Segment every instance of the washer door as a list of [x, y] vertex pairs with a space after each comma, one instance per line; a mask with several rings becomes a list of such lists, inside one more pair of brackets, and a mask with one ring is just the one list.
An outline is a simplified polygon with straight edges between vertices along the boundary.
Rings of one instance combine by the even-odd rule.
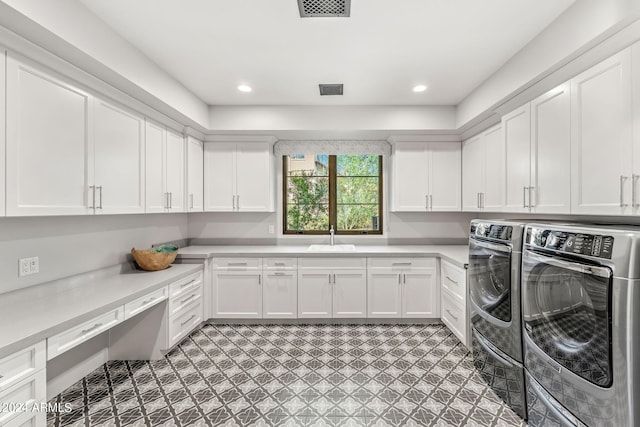
[[547, 254], [525, 250], [523, 254], [522, 288], [523, 316], [525, 332], [537, 347], [566, 369], [592, 383], [602, 387], [609, 387], [612, 383], [611, 328], [611, 303], [612, 271], [607, 267], [583, 263]]
[[479, 309], [497, 319], [506, 322], [510, 322], [512, 317], [511, 308], [511, 247], [478, 240], [470, 239], [469, 244], [469, 265], [468, 272], [470, 296], [472, 300]]

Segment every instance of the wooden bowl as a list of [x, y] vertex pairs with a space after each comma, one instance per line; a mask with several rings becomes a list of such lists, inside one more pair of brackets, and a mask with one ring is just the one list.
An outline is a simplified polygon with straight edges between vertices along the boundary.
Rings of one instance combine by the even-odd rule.
[[175, 246], [171, 247], [165, 246], [143, 250], [138, 250], [134, 248], [131, 249], [131, 253], [139, 268], [146, 271], [156, 271], [166, 269], [175, 259], [179, 249]]

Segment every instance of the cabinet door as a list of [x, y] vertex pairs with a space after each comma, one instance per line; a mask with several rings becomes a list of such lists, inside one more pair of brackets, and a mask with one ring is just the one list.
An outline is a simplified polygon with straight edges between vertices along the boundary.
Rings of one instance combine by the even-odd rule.
[[418, 211], [423, 212], [428, 209], [428, 196], [429, 192], [428, 183], [429, 168], [427, 152], [427, 144], [418, 142], [403, 142], [395, 144], [393, 156], [393, 174], [392, 178], [393, 192], [393, 211], [404, 212]]
[[429, 146], [429, 170], [430, 174], [429, 179], [430, 210], [435, 211], [461, 211], [461, 147], [459, 143], [431, 143]]
[[484, 188], [481, 202], [482, 206], [482, 210], [493, 212], [504, 210], [505, 198], [505, 154], [504, 139], [502, 135], [502, 126], [497, 126], [483, 133], [484, 149], [484, 163], [483, 167], [484, 177]]
[[203, 184], [204, 180], [203, 171], [203, 143], [189, 136], [187, 143], [187, 206], [189, 212], [203, 212]]
[[89, 132], [92, 97], [82, 91], [17, 60], [10, 55], [7, 57], [6, 158], [6, 207], [8, 216], [31, 215], [74, 215], [91, 213], [89, 194], [93, 171], [92, 141]]
[[332, 318], [332, 286], [330, 283], [332, 273], [328, 270], [308, 270], [298, 270], [298, 318]]
[[416, 269], [402, 274], [402, 316], [408, 318], [435, 318], [439, 317], [439, 302], [440, 302], [436, 277], [436, 268], [424, 268], [422, 269]]
[[630, 201], [632, 146], [631, 80], [630, 59], [630, 50], [625, 50], [590, 69], [571, 80], [571, 126], [572, 190], [571, 199], [572, 207], [571, 212], [575, 214], [631, 214]]
[[236, 210], [242, 211], [259, 212], [266, 212], [273, 211], [273, 196], [271, 170], [272, 159], [270, 151], [270, 145], [267, 143], [238, 143], [236, 146], [236, 170], [234, 176], [236, 180]]
[[94, 111], [94, 161], [95, 165], [94, 184], [96, 188], [96, 213], [141, 213], [145, 211], [145, 176], [144, 119], [130, 112], [95, 98]]
[[169, 194], [169, 212], [185, 212], [185, 145], [183, 136], [167, 130], [166, 147], [166, 190]]
[[502, 123], [505, 152], [505, 210], [511, 212], [529, 212], [530, 173], [530, 154], [531, 134], [530, 105], [526, 104], [502, 118]]
[[206, 143], [204, 149], [204, 195], [205, 211], [233, 211], [235, 207], [235, 143]]
[[395, 273], [390, 269], [369, 269], [367, 285], [367, 313], [369, 318], [399, 318], [402, 316], [401, 291], [401, 273]]
[[165, 172], [166, 166], [165, 162], [166, 156], [165, 146], [166, 136], [166, 129], [147, 121], [145, 131], [145, 160], [146, 168], [145, 180], [146, 192], [146, 212], [165, 212], [168, 206], [168, 202], [166, 188], [166, 179]]
[[571, 204], [570, 167], [571, 122], [570, 111], [571, 107], [570, 84], [566, 83], [539, 97], [531, 102], [532, 131], [531, 150], [531, 210], [538, 213], [570, 213]]
[[337, 270], [333, 272], [333, 318], [363, 318], [367, 317], [367, 293], [366, 270]]
[[252, 271], [214, 271], [213, 278], [213, 287], [214, 291], [213, 296], [214, 317], [221, 318], [262, 318], [262, 276], [260, 272]]
[[265, 271], [264, 275], [263, 296], [263, 318], [297, 318], [297, 273], [294, 271]]
[[464, 211], [480, 211], [480, 206], [479, 194], [483, 191], [483, 175], [484, 155], [482, 134], [466, 140], [462, 146], [462, 202]]
[[[6, 102], [6, 84], [0, 84], [0, 216], [6, 215], [5, 195], [6, 187], [5, 179], [6, 175], [5, 172], [6, 162], [5, 158], [6, 152]], [[6, 82], [6, 56], [4, 50], [0, 50], [0, 82]]]

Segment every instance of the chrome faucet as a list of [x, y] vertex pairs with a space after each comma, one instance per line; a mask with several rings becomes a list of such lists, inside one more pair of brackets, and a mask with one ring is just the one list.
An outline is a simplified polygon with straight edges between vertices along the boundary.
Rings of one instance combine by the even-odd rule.
[[330, 246], [334, 246], [334, 237], [335, 231], [333, 225], [331, 225], [330, 228]]

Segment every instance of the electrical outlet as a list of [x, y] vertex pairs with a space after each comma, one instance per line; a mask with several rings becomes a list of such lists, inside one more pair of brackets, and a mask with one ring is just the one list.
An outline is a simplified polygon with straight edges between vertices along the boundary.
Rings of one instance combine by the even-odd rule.
[[39, 257], [32, 257], [30, 258], [19, 259], [19, 275], [20, 277], [29, 275], [39, 273]]
[[269, 224], [268, 229], [268, 233], [270, 234], [274, 234], [275, 232], [275, 225], [271, 224]]

